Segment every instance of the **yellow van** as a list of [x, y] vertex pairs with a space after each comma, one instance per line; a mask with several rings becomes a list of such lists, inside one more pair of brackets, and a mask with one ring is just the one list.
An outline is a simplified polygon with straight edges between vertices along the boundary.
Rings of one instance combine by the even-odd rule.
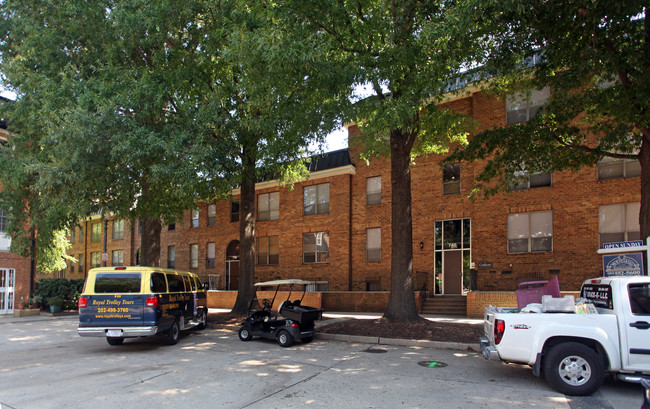
[[196, 327], [201, 330], [207, 326], [207, 299], [206, 292], [197, 275], [192, 273], [153, 267], [131, 266], [127, 267], [106, 267], [90, 269], [79, 302], [79, 321], [78, 334], [83, 337], [105, 337], [109, 345], [121, 345], [126, 338], [150, 336], [164, 333], [167, 344], [177, 344], [180, 331]]

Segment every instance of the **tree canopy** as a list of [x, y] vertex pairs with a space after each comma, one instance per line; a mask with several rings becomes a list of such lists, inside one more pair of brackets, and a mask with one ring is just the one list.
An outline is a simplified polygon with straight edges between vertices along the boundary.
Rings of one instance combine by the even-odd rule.
[[[260, 2], [191, 0], [180, 5], [174, 1], [150, 2], [136, 0], [87, 2], [78, 0], [63, 3], [10, 0], [0, 4], [0, 48], [3, 72], [10, 87], [19, 94], [16, 102], [7, 108], [11, 129], [18, 130], [11, 142], [15, 147], [0, 162], [2, 169], [14, 168], [15, 174], [2, 172], [4, 184], [17, 187], [3, 190], [4, 205], [12, 209], [10, 223], [17, 236], [26, 221], [38, 226], [39, 246], [47, 246], [55, 228], [70, 227], [91, 214], [110, 212], [120, 218], [145, 220], [143, 264], [156, 263], [160, 246], [145, 250], [146, 231], [153, 231], [152, 241], [159, 240], [160, 222], [173, 222], [199, 201], [229, 196], [234, 186], [252, 183], [254, 204], [254, 181], [261, 169], [291, 178], [310, 141], [321, 139], [336, 125], [336, 77], [333, 69], [323, 70], [329, 77], [318, 74], [327, 61], [314, 56], [318, 45], [297, 32], [289, 33], [276, 23], [272, 3]], [[247, 216], [240, 219], [251, 244], [254, 231], [253, 206], [240, 206]], [[252, 244], [247, 248], [252, 264]]]
[[508, 1], [476, 1], [473, 8], [476, 12], [465, 16], [474, 20], [475, 34], [484, 44], [480, 73], [491, 77], [488, 89], [500, 97], [519, 93], [521, 103], [533, 103], [530, 92], [548, 87], [550, 95], [545, 105], [529, 121], [489, 130], [473, 136], [468, 146], [457, 150], [449, 161], [490, 158], [478, 179], [480, 190], [487, 194], [508, 190], [517, 176], [577, 169], [595, 164], [604, 157], [639, 160], [641, 167], [641, 201], [640, 222], [642, 238], [650, 235], [650, 77], [650, 28], [645, 17], [646, 3], [639, 1], [612, 2], [583, 0], [569, 1]]
[[359, 125], [365, 157], [381, 154], [390, 156], [391, 166], [392, 223], [391, 266], [391, 289], [389, 302], [384, 315], [389, 320], [409, 321], [419, 319], [415, 303], [412, 264], [412, 233], [410, 165], [413, 158], [424, 153], [445, 152], [451, 144], [466, 137], [469, 125], [460, 115], [437, 105], [448, 91], [450, 85], [472, 61], [476, 44], [470, 40], [460, 17], [464, 1], [387, 1], [365, 0], [351, 2], [283, 1], [282, 6], [295, 15], [322, 38], [327, 38], [331, 48], [328, 52], [335, 58], [354, 68], [354, 80], [351, 86], [364, 86], [372, 90], [372, 95], [355, 103], [348, 119]]

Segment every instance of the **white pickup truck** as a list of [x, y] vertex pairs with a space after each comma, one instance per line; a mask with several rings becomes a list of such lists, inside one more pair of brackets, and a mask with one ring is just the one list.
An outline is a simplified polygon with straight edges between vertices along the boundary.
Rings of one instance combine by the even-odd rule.
[[534, 375], [543, 376], [554, 389], [568, 395], [589, 395], [596, 391], [602, 383], [606, 373], [610, 373], [625, 381], [639, 382], [644, 378], [650, 378], [650, 277], [646, 276], [631, 277], [614, 277], [590, 279], [583, 283], [580, 295], [593, 303], [598, 313], [587, 314], [567, 313], [523, 313], [514, 308], [490, 307], [485, 308], [485, 336], [481, 337], [481, 349], [486, 359], [532, 365]]

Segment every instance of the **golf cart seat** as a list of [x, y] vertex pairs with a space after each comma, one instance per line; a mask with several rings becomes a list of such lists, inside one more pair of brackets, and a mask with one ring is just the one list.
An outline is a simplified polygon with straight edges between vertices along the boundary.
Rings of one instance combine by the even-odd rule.
[[271, 312], [270, 312], [266, 310], [261, 310], [259, 311], [253, 312], [250, 316], [253, 320], [255, 322], [262, 322], [267, 321], [273, 319]]

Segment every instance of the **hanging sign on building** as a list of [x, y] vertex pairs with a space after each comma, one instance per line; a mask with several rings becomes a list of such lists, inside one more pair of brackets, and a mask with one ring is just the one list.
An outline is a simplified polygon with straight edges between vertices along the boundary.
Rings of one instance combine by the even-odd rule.
[[628, 254], [608, 255], [603, 255], [603, 269], [605, 277], [622, 276], [635, 276], [644, 275], [643, 264], [643, 253], [626, 253]]
[[643, 245], [643, 241], [639, 240], [635, 240], [637, 241], [617, 242], [609, 243], [605, 243], [603, 246], [604, 249], [626, 249], [630, 248], [631, 250], [635, 250], [636, 247], [642, 247]]

